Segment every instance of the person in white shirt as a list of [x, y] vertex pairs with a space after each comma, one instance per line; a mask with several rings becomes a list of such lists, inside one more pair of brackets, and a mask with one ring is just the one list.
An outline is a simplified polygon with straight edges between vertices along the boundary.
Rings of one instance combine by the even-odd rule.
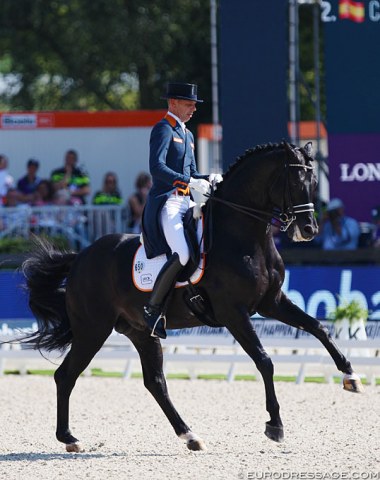
[[2, 205], [4, 204], [4, 200], [6, 196], [9, 189], [14, 187], [14, 180], [12, 176], [8, 172], [8, 158], [4, 154], [0, 154], [0, 204]]

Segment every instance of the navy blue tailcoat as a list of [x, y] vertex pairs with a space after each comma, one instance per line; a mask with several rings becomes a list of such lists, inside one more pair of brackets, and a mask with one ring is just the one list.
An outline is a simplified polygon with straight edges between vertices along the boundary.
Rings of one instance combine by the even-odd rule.
[[161, 224], [161, 210], [169, 196], [179, 187], [186, 188], [191, 177], [208, 179], [208, 175], [202, 175], [197, 172], [194, 153], [194, 136], [188, 129], [185, 134], [180, 124], [170, 115], [167, 115], [153, 127], [150, 138], [150, 151], [149, 164], [152, 177], [153, 185], [149, 193], [143, 214], [142, 225], [143, 239], [147, 257], [152, 258], [164, 254], [170, 255], [172, 251], [166, 241]]

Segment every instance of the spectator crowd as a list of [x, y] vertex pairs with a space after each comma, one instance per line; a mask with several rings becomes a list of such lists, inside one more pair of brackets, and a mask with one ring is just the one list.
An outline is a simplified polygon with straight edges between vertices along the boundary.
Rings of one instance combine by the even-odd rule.
[[302, 244], [292, 243], [289, 239], [286, 234], [280, 232], [279, 226], [275, 225], [272, 229], [276, 245], [278, 249], [285, 248], [296, 248], [302, 246], [302, 248], [318, 248], [327, 251], [339, 250], [348, 251], [364, 247], [380, 246], [380, 206], [373, 208], [371, 212], [371, 223], [365, 222], [359, 222], [345, 213], [345, 207], [343, 201], [338, 198], [333, 198], [328, 203], [322, 204], [320, 212], [320, 218], [317, 218], [319, 227], [319, 234], [310, 242], [302, 242]]
[[[89, 175], [78, 164], [78, 154], [74, 149], [70, 149], [65, 152], [63, 165], [53, 170], [48, 178], [41, 178], [38, 173], [40, 164], [37, 159], [31, 158], [27, 161], [25, 175], [16, 180], [11, 176], [9, 162], [6, 155], [0, 153], [0, 206], [3, 216], [7, 212], [2, 208], [25, 206], [35, 207], [54, 206], [82, 206], [90, 204], [98, 206], [102, 205], [115, 206], [124, 206], [126, 210], [128, 232], [140, 233], [140, 228], [142, 211], [144, 207], [147, 195], [151, 186], [151, 178], [149, 174], [144, 172], [140, 173], [136, 179], [136, 191], [124, 201], [119, 187], [117, 174], [113, 172], [106, 172], [103, 179], [102, 188], [91, 197], [91, 188]], [[0, 232], [4, 226], [4, 222], [0, 222]]]
[[[131, 233], [141, 233], [141, 218], [147, 196], [152, 185], [150, 173], [140, 172], [135, 181], [135, 192], [124, 200], [119, 187], [117, 173], [109, 171], [104, 174], [102, 187], [91, 197], [91, 188], [89, 175], [78, 165], [78, 153], [71, 148], [65, 152], [63, 166], [57, 168], [52, 171], [49, 178], [41, 178], [38, 173], [40, 165], [38, 159], [30, 158], [26, 163], [26, 170], [25, 175], [15, 181], [9, 171], [9, 162], [6, 155], [0, 153], [0, 208], [24, 206], [38, 207], [60, 205], [83, 206], [89, 204], [95, 205], [124, 206], [127, 212], [126, 230]], [[380, 247], [380, 205], [374, 207], [371, 212], [372, 222], [364, 227], [355, 219], [346, 214], [343, 202], [339, 198], [334, 198], [321, 209], [321, 216], [318, 220], [319, 226], [319, 235], [304, 247], [319, 248], [325, 250], [354, 250], [361, 247], [371, 246]], [[275, 241], [279, 249], [293, 247], [285, 234], [280, 233], [279, 228], [274, 225], [273, 232]], [[4, 225], [0, 218], [0, 233]]]

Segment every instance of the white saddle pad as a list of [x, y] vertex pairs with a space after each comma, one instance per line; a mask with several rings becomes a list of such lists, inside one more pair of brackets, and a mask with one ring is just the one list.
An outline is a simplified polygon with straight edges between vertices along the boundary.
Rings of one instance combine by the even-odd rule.
[[[152, 259], [147, 259], [144, 245], [140, 245], [136, 252], [133, 262], [132, 274], [132, 278], [135, 286], [138, 290], [146, 292], [152, 291], [155, 282], [159, 272], [167, 260], [166, 255], [161, 255]], [[205, 257], [203, 253], [204, 247], [202, 238], [201, 247], [201, 252], [200, 261], [198, 266], [193, 274], [190, 278], [192, 284], [195, 284], [199, 282], [203, 276], [205, 263]], [[203, 229], [203, 216], [202, 219], [197, 221], [197, 234], [198, 242], [201, 241]], [[186, 286], [189, 282], [185, 281], [186, 282], [177, 282], [175, 287], [177, 288]]]

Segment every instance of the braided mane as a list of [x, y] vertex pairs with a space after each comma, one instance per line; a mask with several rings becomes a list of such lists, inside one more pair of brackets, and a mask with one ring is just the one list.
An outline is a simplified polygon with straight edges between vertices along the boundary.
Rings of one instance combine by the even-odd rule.
[[227, 172], [223, 175], [224, 179], [223, 183], [218, 184], [217, 191], [218, 193], [223, 189], [223, 185], [226, 180], [228, 180], [232, 173], [233, 173], [243, 164], [249, 159], [250, 161], [255, 160], [251, 157], [257, 157], [262, 154], [270, 151], [279, 150], [284, 148], [284, 143], [277, 143], [275, 144], [269, 143], [267, 144], [262, 144], [246, 150], [243, 155], [237, 157], [235, 162], [229, 166]]

